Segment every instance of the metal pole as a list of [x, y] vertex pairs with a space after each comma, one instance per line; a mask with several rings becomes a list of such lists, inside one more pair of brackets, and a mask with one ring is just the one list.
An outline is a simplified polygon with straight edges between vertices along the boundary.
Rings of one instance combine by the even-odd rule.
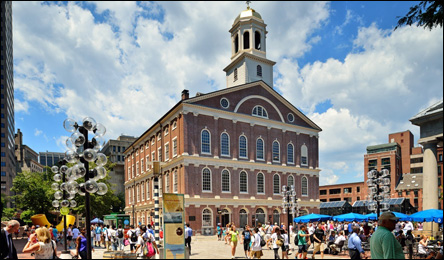
[[[377, 220], [379, 220], [380, 212], [380, 204], [379, 200], [377, 200]], [[380, 192], [379, 191], [379, 184], [376, 184], [377, 190], [377, 194], [376, 192], [377, 198], [378, 198]], [[379, 170], [377, 173], [377, 178], [379, 178], [380, 174]]]
[[[132, 210], [133, 212], [132, 211], [133, 215], [133, 224], [136, 228], [137, 224], [136, 226], [135, 211], [135, 196], [133, 196]], [[134, 191], [134, 195], [138, 195], [136, 193], [136, 182], [135, 180], [136, 176], [134, 176], [134, 185], [133, 189]]]
[[[67, 230], [66, 219], [66, 215], [63, 216], [64, 230], [63, 234], [64, 240], [64, 251], [61, 252], [63, 253], [69, 253], [68, 249], [67, 248]], [[62, 175], [62, 182], [64, 183], [66, 180], [65, 172], [63, 172]], [[63, 192], [63, 199], [66, 199], [65, 194], [66, 196], [66, 192], [64, 189]], [[63, 165], [65, 165], [64, 162]]]
[[[287, 234], [289, 237], [290, 231], [290, 207], [287, 207]], [[287, 194], [287, 199], [290, 203], [290, 197], [288, 191]]]
[[[87, 259], [92, 259], [91, 237], [91, 233], [90, 228], [91, 230], [90, 209], [90, 194], [86, 190], [85, 194], [85, 198], [86, 218], [86, 228], [87, 250]], [[89, 148], [88, 134], [88, 130], [83, 127], [79, 127], [79, 132], [83, 134], [85, 138], [84, 149], [85, 150]], [[81, 160], [82, 161], [86, 170], [85, 179], [85, 184], [89, 179], [89, 163], [82, 156]]]

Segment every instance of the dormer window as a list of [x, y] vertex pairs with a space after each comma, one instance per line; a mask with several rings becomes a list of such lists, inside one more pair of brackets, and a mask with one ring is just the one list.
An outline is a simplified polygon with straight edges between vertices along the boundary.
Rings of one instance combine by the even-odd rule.
[[262, 67], [259, 65], [257, 65], [257, 76], [262, 77]]
[[267, 112], [263, 107], [258, 105], [259, 106], [255, 106], [253, 109], [252, 115], [255, 116], [266, 118], [268, 118], [268, 116]]

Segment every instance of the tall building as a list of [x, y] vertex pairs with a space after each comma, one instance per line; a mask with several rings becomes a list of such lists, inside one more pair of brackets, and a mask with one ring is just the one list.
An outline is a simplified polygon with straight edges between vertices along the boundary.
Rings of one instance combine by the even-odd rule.
[[194, 230], [213, 231], [218, 223], [225, 224], [232, 221], [240, 226], [269, 222], [287, 222], [287, 214], [282, 214], [282, 202], [281, 189], [283, 185], [294, 185], [296, 191], [301, 214], [319, 213], [319, 132], [323, 130], [273, 89], [272, 84], [274, 63], [266, 59], [266, 26], [259, 13], [249, 7], [235, 19], [231, 29], [232, 49], [231, 64], [225, 68], [227, 83], [227, 88], [213, 92], [190, 97], [187, 90], [182, 91], [182, 99], [125, 150], [125, 169], [126, 213], [133, 216], [133, 210], [137, 222], [146, 223], [150, 221], [154, 208], [153, 171], [149, 162], [154, 161], [163, 162], [159, 179], [159, 193], [184, 193], [186, 221]]
[[[12, 1], [2, 1], [1, 4], [1, 87], [0, 91], [1, 95], [1, 116], [0, 120], [1, 124], [0, 133], [1, 147], [1, 193], [7, 196], [13, 195], [10, 190], [12, 186], [12, 181], [16, 175], [15, 151], [14, 144], [15, 125], [14, 116], [14, 94], [13, 71], [13, 45], [12, 22]], [[12, 207], [12, 203], [8, 203], [7, 206]]]
[[46, 151], [48, 152], [39, 152], [39, 163], [44, 166], [52, 167], [53, 165], [57, 165], [57, 163], [65, 158], [65, 153], [55, 152], [50, 152]]
[[109, 140], [104, 146], [101, 151], [101, 153], [105, 154], [111, 162], [117, 164], [113, 168], [109, 173], [110, 178], [109, 182], [112, 184], [111, 187], [114, 191], [115, 196], [120, 193], [124, 193], [125, 191], [123, 183], [125, 182], [125, 178], [124, 159], [125, 159], [124, 154], [125, 149], [131, 145], [137, 138], [130, 136], [121, 135], [115, 140]]
[[23, 133], [18, 129], [15, 135], [15, 154], [16, 158], [17, 172], [23, 172], [27, 171], [32, 172], [43, 172], [45, 167], [38, 162], [38, 154], [32, 149], [26, 145], [23, 144]]

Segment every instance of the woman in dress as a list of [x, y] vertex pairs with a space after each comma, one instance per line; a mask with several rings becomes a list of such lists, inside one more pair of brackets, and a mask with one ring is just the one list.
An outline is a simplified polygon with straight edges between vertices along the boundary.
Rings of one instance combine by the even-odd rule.
[[227, 234], [227, 236], [231, 238], [231, 244], [230, 242], [231, 248], [232, 259], [236, 258], [235, 257], [235, 255], [238, 239], [239, 241], [239, 233], [236, 229], [235, 225], [233, 224], [232, 223], [230, 230]]
[[54, 254], [57, 254], [57, 247], [55, 243], [51, 239], [51, 234], [49, 230], [45, 227], [41, 227], [36, 229], [35, 233], [30, 235], [29, 240], [23, 249], [23, 253], [35, 253], [35, 259], [52, 259]]

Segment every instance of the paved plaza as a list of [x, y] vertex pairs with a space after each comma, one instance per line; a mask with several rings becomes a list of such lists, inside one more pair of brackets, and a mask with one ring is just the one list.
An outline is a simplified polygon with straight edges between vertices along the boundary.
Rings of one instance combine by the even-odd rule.
[[[216, 236], [200, 236], [194, 236], [191, 243], [192, 253], [189, 259], [231, 259], [231, 247], [222, 241], [217, 241]], [[14, 243], [17, 250], [19, 259], [34, 259], [34, 257], [29, 254], [20, 253], [28, 240], [24, 239], [14, 239]], [[93, 259], [103, 259], [104, 252], [107, 251], [102, 247], [96, 248], [92, 255]], [[238, 244], [235, 255], [236, 259], [245, 259], [245, 257], [242, 244]], [[326, 259], [346, 259], [350, 257], [344, 252], [340, 255], [335, 256], [327, 254], [323, 257]], [[263, 250], [264, 255], [263, 259], [274, 259], [274, 252], [264, 247]], [[288, 259], [294, 259], [296, 252], [292, 252]], [[62, 246], [58, 244], [59, 257], [61, 254]], [[307, 257], [311, 260], [311, 252], [312, 248], [310, 248]], [[127, 246], [125, 248], [125, 252], [129, 252], [131, 247]], [[316, 259], [321, 259], [320, 255], [316, 255]], [[74, 254], [76, 250], [72, 250], [72, 254]], [[280, 255], [281, 251], [279, 251]], [[71, 258], [64, 258], [67, 259]]]

